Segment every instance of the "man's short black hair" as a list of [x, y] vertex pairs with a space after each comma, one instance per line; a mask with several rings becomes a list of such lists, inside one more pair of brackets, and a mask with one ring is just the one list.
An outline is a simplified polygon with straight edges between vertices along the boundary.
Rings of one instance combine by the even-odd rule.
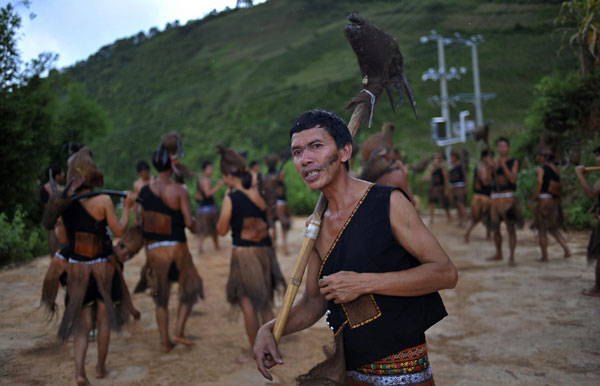
[[497, 146], [500, 142], [506, 142], [508, 146], [509, 144], [510, 146], [510, 143], [509, 139], [503, 136], [502, 136], [498, 138], [495, 143], [496, 143]]
[[202, 163], [202, 170], [205, 170], [208, 166], [213, 165], [213, 162], [209, 160], [207, 160]]
[[138, 173], [144, 170], [149, 170], [150, 168], [150, 166], [146, 161], [142, 160], [138, 162], [136, 166], [136, 169]]
[[316, 127], [322, 127], [334, 138], [337, 148], [340, 149], [348, 143], [352, 144], [352, 137], [347, 126], [340, 116], [332, 112], [324, 110], [314, 109], [302, 113], [295, 121], [290, 129], [290, 138], [296, 133]]
[[481, 158], [488, 156], [494, 156], [494, 151], [492, 150], [485, 149], [481, 151]]
[[251, 168], [257, 165], [258, 165], [258, 161], [254, 160], [250, 162], [249, 167]]

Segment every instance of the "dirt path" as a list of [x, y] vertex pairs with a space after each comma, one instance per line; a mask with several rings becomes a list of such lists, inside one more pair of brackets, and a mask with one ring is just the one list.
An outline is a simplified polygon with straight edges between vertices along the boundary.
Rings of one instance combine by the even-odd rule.
[[[592, 285], [593, 271], [585, 262], [586, 233], [570, 232], [568, 238], [573, 257], [565, 261], [557, 244], [550, 245], [550, 264], [537, 263], [539, 251], [532, 232], [520, 231], [516, 257], [518, 266], [512, 269], [502, 262], [484, 261], [493, 251], [491, 243], [485, 240], [483, 227], [475, 228], [470, 245], [462, 244], [462, 231], [439, 217], [432, 230], [460, 270], [460, 279], [456, 290], [442, 292], [450, 316], [428, 331], [430, 357], [437, 384], [442, 385], [600, 385], [600, 299], [581, 296], [579, 291]], [[322, 359], [322, 345], [330, 341], [330, 333], [323, 320], [308, 330], [283, 339], [281, 347], [286, 365], [274, 370], [275, 382], [269, 383], [259, 375], [253, 362], [239, 364], [235, 360], [248, 346], [241, 316], [232, 315], [226, 302], [224, 289], [229, 267], [230, 237], [221, 239], [222, 251], [214, 251], [209, 242], [206, 254], [197, 254], [197, 242], [191, 237], [190, 245], [194, 261], [205, 282], [206, 299], [195, 306], [186, 330], [196, 344], [192, 347], [178, 346], [166, 355], [160, 353], [153, 304], [148, 293], [134, 295], [133, 300], [142, 313], [142, 320], [125, 325], [122, 333], [112, 335], [108, 360], [109, 376], [101, 381], [90, 378], [95, 385], [292, 385], [294, 377]], [[41, 284], [49, 259], [45, 256], [18, 268], [0, 271], [0, 385], [73, 385], [74, 367], [71, 344], [60, 344], [56, 342], [57, 321], [46, 324], [38, 307]], [[127, 284], [133, 289], [145, 257], [143, 250], [125, 269]], [[296, 219], [290, 241], [292, 251], [300, 250], [302, 219]], [[296, 256], [278, 254], [284, 274], [291, 273]], [[88, 374], [92, 375], [96, 359], [96, 350], [92, 342], [88, 351], [87, 364]], [[170, 306], [172, 328], [176, 296], [173, 290]]]

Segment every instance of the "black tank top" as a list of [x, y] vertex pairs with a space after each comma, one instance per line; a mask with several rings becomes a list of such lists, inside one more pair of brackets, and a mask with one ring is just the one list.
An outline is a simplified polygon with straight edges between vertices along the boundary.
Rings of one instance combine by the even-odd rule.
[[41, 203], [44, 205], [45, 205], [48, 203], [50, 195], [49, 194], [44, 185], [43, 184], [40, 188], [39, 194]]
[[241, 236], [243, 226], [244, 218], [259, 218], [267, 224], [266, 210], [262, 210], [251, 201], [242, 191], [237, 190], [229, 194], [229, 196], [232, 202], [232, 214], [230, 222], [233, 245], [238, 246], [269, 246], [273, 245], [269, 236], [258, 242], [242, 239]]
[[[496, 173], [493, 183], [493, 189], [495, 192], [516, 191], [517, 187], [516, 183], [510, 182], [505, 176], [503, 168], [500, 165], [496, 170], [495, 175]], [[506, 161], [506, 165], [508, 169], [512, 169], [513, 166], [516, 159], [512, 158]]]
[[491, 193], [491, 185], [485, 185], [483, 181], [479, 178], [478, 172], [478, 168], [476, 168], [474, 172], [473, 192], [475, 193], [489, 196]]
[[[423, 296], [386, 296], [373, 294], [371, 298], [375, 303], [378, 315], [352, 325], [345, 306], [328, 301], [328, 322], [335, 333], [347, 323], [343, 333], [346, 369], [351, 370], [411, 347], [424, 343], [424, 332], [447, 315], [444, 305], [438, 293], [434, 292]], [[406, 270], [420, 265], [419, 261], [395, 241], [390, 222], [390, 196], [394, 188], [375, 185], [366, 194], [356, 207], [354, 214], [337, 236], [336, 240], [323, 260], [319, 278], [341, 271], [351, 271], [361, 273], [379, 273]]]
[[449, 172], [449, 181], [450, 183], [454, 183], [465, 182], [465, 177], [463, 169], [462, 163], [461, 163], [456, 166], [453, 167]]
[[[197, 190], [200, 194], [202, 198], [201, 200], [196, 200], [199, 206], [214, 206], [215, 204], [214, 198], [213, 196], [209, 197], [206, 196], [203, 191], [200, 185], [200, 181], [198, 181], [197, 186]], [[207, 177], [202, 177], [202, 179], [203, 179]]]
[[[97, 258], [111, 256], [113, 253], [111, 237], [106, 219], [98, 221], [88, 213], [79, 201], [73, 201], [69, 207], [62, 212], [62, 216], [68, 239], [68, 245], [61, 249], [61, 253], [65, 257], [80, 261], [86, 261]], [[92, 256], [84, 255], [76, 252], [78, 242], [86, 242], [80, 239], [84, 234], [91, 234], [97, 237], [100, 243], [100, 247], [97, 252]]]
[[551, 194], [548, 190], [550, 183], [550, 181], [556, 181], [554, 182], [560, 183], [560, 176], [554, 171], [552, 167], [546, 164], [545, 163], [542, 167], [544, 172], [543, 177], [542, 185], [540, 194], [541, 193]]
[[441, 167], [437, 167], [432, 173], [431, 182], [433, 187], [441, 186], [445, 185], [444, 184], [444, 175]]
[[[185, 221], [183, 215], [180, 210], [173, 210], [166, 205], [161, 198], [155, 195], [151, 190], [149, 184], [140, 189], [139, 197], [143, 200], [142, 205], [144, 209], [144, 212], [156, 212], [170, 217], [170, 224], [171, 232], [169, 233], [150, 232], [151, 226], [142, 222], [142, 234], [145, 240], [162, 241], [173, 241], [186, 242], [185, 228]], [[144, 218], [146, 218], [146, 214], [144, 214]]]

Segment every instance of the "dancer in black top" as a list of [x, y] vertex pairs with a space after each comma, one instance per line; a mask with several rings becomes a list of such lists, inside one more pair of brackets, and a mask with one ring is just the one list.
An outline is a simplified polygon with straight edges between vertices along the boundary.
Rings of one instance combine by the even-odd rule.
[[202, 165], [203, 172], [198, 178], [195, 197], [197, 204], [197, 232], [199, 244], [199, 252], [203, 254], [203, 245], [204, 239], [208, 236], [212, 237], [215, 250], [219, 250], [218, 235], [216, 230], [216, 226], [219, 216], [219, 210], [215, 203], [214, 196], [224, 184], [224, 180], [220, 179], [214, 187], [211, 180], [214, 170], [213, 164], [209, 161], [205, 161]]
[[517, 242], [516, 227], [522, 228], [524, 224], [524, 220], [521, 212], [519, 203], [515, 195], [519, 168], [519, 161], [514, 158], [509, 158], [510, 143], [508, 139], [504, 137], [500, 137], [496, 142], [498, 157], [494, 164], [494, 171], [492, 181], [491, 206], [490, 213], [490, 222], [494, 237], [496, 252], [489, 260], [502, 260], [502, 239], [500, 227], [501, 222], [505, 222], [508, 231], [510, 252], [508, 262], [510, 266], [515, 266], [514, 254]]
[[465, 209], [467, 198], [467, 183], [468, 185], [467, 177], [465, 173], [465, 166], [461, 161], [460, 154], [455, 151], [451, 151], [451, 160], [452, 166], [449, 172], [450, 198], [451, 202], [456, 206], [459, 220], [459, 227], [463, 227], [465, 225], [466, 217], [466, 213]]
[[[587, 257], [589, 261], [596, 260], [595, 275], [595, 282], [592, 287], [582, 292], [582, 294], [590, 296], [600, 296], [600, 179], [596, 180], [592, 188], [585, 178], [585, 166], [578, 166], [575, 171], [582, 188], [587, 196], [591, 199], [598, 198], [598, 210], [596, 214], [597, 218], [596, 225], [591, 234], [587, 250]], [[600, 145], [594, 149], [595, 159], [596, 163], [600, 166]]]
[[[116, 236], [121, 236], [127, 227], [130, 210], [134, 201], [132, 193], [128, 193], [121, 218], [118, 221], [110, 196], [100, 195], [71, 202], [67, 199], [66, 208], [54, 209], [54, 196], [51, 197], [46, 210], [60, 214], [60, 223], [57, 227], [58, 233], [64, 237], [62, 241], [66, 244], [59, 254], [68, 262], [67, 271], [67, 305], [59, 329], [59, 336], [63, 341], [72, 335], [74, 339], [74, 351], [76, 370], [76, 380], [78, 385], [89, 385], [85, 370], [85, 359], [88, 343], [88, 335], [95, 323], [98, 333], [98, 361], [96, 367], [96, 378], [103, 378], [107, 373], [105, 362], [107, 356], [111, 328], [117, 329], [132, 310], [125, 307], [118, 309], [114, 303], [124, 300], [123, 296], [129, 294], [114, 260], [110, 231]], [[70, 157], [67, 179], [71, 184], [70, 192], [83, 193], [103, 185], [103, 175], [96, 167], [89, 149], [85, 147]], [[132, 308], [129, 298], [126, 304]]]
[[479, 221], [482, 221], [486, 228], [487, 239], [490, 240], [490, 218], [491, 192], [492, 166], [494, 153], [490, 150], [482, 150], [481, 155], [481, 162], [474, 171], [473, 184], [473, 197], [471, 201], [471, 222], [464, 236], [465, 243], [468, 243], [470, 234], [472, 230]]
[[[285, 287], [285, 282], [281, 273], [269, 235], [266, 212], [267, 204], [256, 189], [251, 188], [251, 176], [242, 157], [235, 150], [219, 148], [221, 159], [220, 166], [223, 177], [231, 191], [224, 199], [217, 229], [220, 235], [224, 235], [231, 229], [233, 243], [229, 277], [227, 284], [227, 300], [232, 305], [239, 306], [242, 311], [246, 330], [250, 344], [250, 349], [254, 345], [256, 334], [260, 325], [273, 319], [273, 292], [279, 286]], [[237, 361], [246, 361], [250, 358], [249, 354], [242, 354]]]
[[430, 181], [430, 186], [428, 199], [429, 209], [429, 222], [432, 226], [434, 222], [434, 211], [436, 204], [440, 203], [447, 213], [448, 222], [450, 222], [451, 218], [449, 210], [449, 204], [448, 195], [449, 191], [447, 171], [443, 162], [443, 154], [439, 152], [434, 154], [432, 162], [428, 172], [426, 172], [422, 179], [424, 181]]
[[287, 235], [291, 227], [291, 215], [287, 203], [287, 193], [285, 183], [285, 173], [277, 169], [277, 165], [280, 158], [277, 154], [270, 154], [264, 157], [268, 169], [267, 174], [262, 176], [261, 186], [265, 191], [265, 199], [269, 208], [269, 225], [272, 231], [272, 238], [275, 249], [277, 246], [277, 228], [276, 223], [280, 222], [281, 226], [283, 253], [287, 255], [289, 253], [287, 245]]
[[547, 233], [551, 234], [563, 248], [565, 259], [571, 255], [568, 247], [566, 241], [560, 231], [563, 226], [564, 218], [562, 207], [561, 198], [562, 189], [560, 178], [560, 171], [554, 163], [554, 156], [552, 151], [549, 147], [542, 145], [538, 150], [536, 159], [539, 165], [537, 169], [537, 181], [536, 188], [527, 206], [528, 210], [537, 199], [537, 205], [535, 209], [535, 219], [530, 228], [538, 230], [539, 243], [543, 255], [538, 260], [544, 263], [548, 261], [547, 247], [548, 247]]
[[152, 163], [159, 172], [159, 176], [151, 183], [141, 189], [139, 197], [143, 200], [142, 221], [142, 232], [146, 245], [147, 264], [151, 272], [152, 293], [156, 307], [156, 318], [159, 329], [162, 352], [168, 352], [175, 346], [169, 337], [168, 328], [169, 317], [168, 306], [171, 282], [176, 280], [179, 284], [179, 302], [174, 336], [173, 341], [186, 345], [194, 344], [184, 337], [185, 324], [190, 314], [192, 305], [204, 296], [202, 281], [194, 265], [187, 246], [185, 228], [195, 231], [195, 223], [192, 216], [187, 191], [182, 184], [172, 181], [171, 159], [168, 150], [161, 144], [152, 155]]

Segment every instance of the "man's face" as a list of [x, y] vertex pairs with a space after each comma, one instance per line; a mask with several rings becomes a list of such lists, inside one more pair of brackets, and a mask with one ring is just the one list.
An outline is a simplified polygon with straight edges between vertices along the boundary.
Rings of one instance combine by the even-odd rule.
[[437, 166], [439, 165], [441, 161], [441, 157], [439, 153], [436, 153], [433, 158], [432, 164], [434, 165], [432, 166]]
[[150, 173], [149, 169], [144, 169], [139, 172], [140, 177], [144, 180], [145, 180], [149, 179], [150, 175]]
[[256, 164], [254, 165], [253, 165], [251, 169], [253, 173], [258, 173], [260, 170], [260, 164]]
[[497, 150], [499, 154], [501, 157], [505, 157], [508, 155], [509, 149], [510, 148], [508, 143], [504, 141], [501, 141], [497, 143]]
[[62, 171], [55, 177], [55, 181], [60, 184], [60, 183], [64, 182], [64, 176], [65, 176], [63, 171]]
[[304, 181], [311, 190], [317, 190], [322, 188], [330, 183], [340, 170], [344, 168], [343, 163], [349, 159], [351, 155], [351, 145], [349, 144], [338, 150], [334, 139], [324, 128], [318, 127], [314, 127], [294, 134], [291, 139], [291, 150], [295, 167], [300, 174]]
[[213, 174], [214, 170], [214, 166], [212, 165], [207, 165], [204, 170], [204, 173], [207, 177], [211, 177]]

